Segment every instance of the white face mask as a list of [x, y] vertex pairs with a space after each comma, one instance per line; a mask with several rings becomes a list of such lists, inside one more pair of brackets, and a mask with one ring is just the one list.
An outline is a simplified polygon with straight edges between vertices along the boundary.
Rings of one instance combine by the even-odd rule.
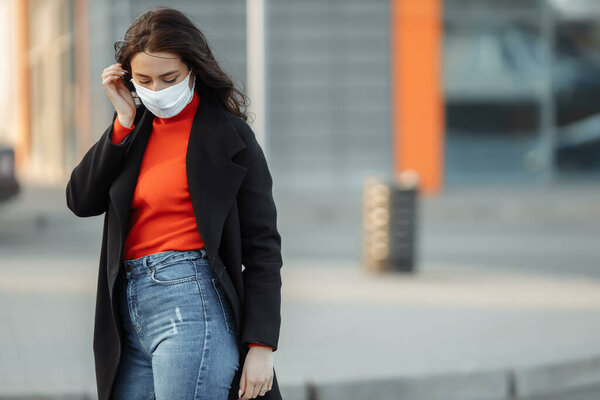
[[193, 97], [195, 85], [195, 75], [191, 90], [189, 87], [189, 80], [192, 72], [191, 70], [184, 80], [174, 85], [168, 87], [159, 91], [153, 91], [137, 84], [132, 77], [131, 81], [136, 89], [137, 94], [146, 108], [155, 115], [161, 118], [169, 118], [174, 116], [181, 112], [191, 101]]

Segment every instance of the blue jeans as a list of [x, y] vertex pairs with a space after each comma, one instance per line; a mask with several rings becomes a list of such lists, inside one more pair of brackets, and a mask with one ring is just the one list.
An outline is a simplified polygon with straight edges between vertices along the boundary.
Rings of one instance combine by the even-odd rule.
[[238, 332], [231, 307], [227, 300], [223, 289], [209, 265], [209, 260], [205, 249], [183, 251], [171, 250], [148, 255], [140, 258], [123, 261], [124, 273], [118, 280], [119, 311], [124, 330], [123, 350], [111, 398], [117, 400], [226, 400], [235, 374], [239, 367], [239, 354], [237, 344]]

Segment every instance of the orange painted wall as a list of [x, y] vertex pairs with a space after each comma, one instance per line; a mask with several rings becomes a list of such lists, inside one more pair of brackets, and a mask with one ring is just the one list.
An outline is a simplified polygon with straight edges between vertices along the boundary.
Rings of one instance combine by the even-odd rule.
[[29, 106], [30, 102], [29, 89], [29, 71], [28, 52], [29, 48], [28, 35], [28, 13], [27, 0], [13, 1], [14, 29], [15, 77], [14, 76], [15, 88], [15, 97], [17, 137], [15, 145], [15, 165], [16, 173], [25, 164], [29, 157], [30, 151], [30, 115]]
[[443, 187], [444, 143], [444, 110], [442, 78], [442, 37], [443, 33], [442, 6], [443, 0], [391, 0], [391, 24], [392, 132], [394, 171], [396, 175], [407, 169], [414, 169], [419, 175], [420, 194], [433, 194], [439, 192]]

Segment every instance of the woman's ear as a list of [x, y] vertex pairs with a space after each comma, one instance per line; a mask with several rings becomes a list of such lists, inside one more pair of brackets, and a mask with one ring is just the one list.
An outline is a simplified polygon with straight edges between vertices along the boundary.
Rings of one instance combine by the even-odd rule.
[[132, 78], [129, 72], [129, 71], [126, 70], [126, 73], [120, 78], [123, 79], [125, 85], [129, 90], [130, 91], [135, 92], [135, 87], [131, 81]]

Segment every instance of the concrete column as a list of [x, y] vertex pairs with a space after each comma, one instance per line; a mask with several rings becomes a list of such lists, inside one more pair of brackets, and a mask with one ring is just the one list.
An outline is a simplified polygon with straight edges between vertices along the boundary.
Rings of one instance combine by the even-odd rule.
[[444, 138], [443, 105], [444, 107], [441, 79], [442, 55], [442, 0], [391, 0], [391, 32], [392, 128], [394, 171], [395, 177], [408, 168], [415, 171], [419, 174], [420, 190], [423, 194], [435, 193], [441, 189], [443, 177], [443, 150]]

